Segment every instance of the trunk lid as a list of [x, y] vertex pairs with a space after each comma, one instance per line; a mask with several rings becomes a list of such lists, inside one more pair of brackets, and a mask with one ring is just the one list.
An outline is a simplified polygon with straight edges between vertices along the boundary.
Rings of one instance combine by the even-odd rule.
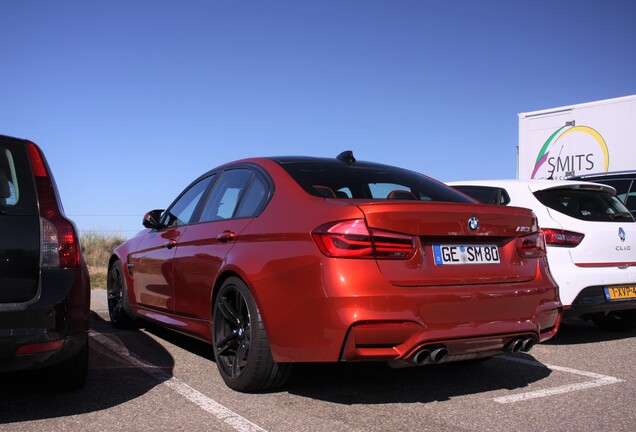
[[[536, 219], [530, 210], [522, 208], [468, 204], [432, 202], [385, 202], [358, 204], [365, 217], [369, 228], [411, 235], [415, 238], [417, 252], [408, 260], [377, 259], [378, 266], [387, 279], [397, 285], [406, 286], [507, 283], [527, 281], [534, 279], [537, 271], [537, 258], [523, 259], [516, 250], [519, 237], [538, 231]], [[471, 220], [478, 222], [478, 227], [472, 230], [469, 224]]]

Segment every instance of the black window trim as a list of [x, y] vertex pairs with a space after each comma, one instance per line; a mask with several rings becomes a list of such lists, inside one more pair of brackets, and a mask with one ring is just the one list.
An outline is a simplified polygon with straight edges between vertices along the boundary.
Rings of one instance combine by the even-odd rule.
[[[275, 188], [273, 181], [267, 172], [257, 164], [247, 162], [223, 166], [222, 168], [211, 170], [203, 174], [190, 183], [173, 201], [167, 209], [162, 213], [161, 220], [162, 230], [169, 228], [174, 228], [173, 224], [169, 226], [166, 223], [170, 211], [180, 198], [196, 184], [204, 179], [212, 176], [216, 176], [214, 180], [207, 186], [200, 198], [192, 214], [190, 223], [180, 226], [186, 226], [197, 225], [203, 223], [208, 223], [211, 221], [199, 221], [204, 207], [224, 173], [230, 171], [238, 169], [246, 169], [252, 172], [244, 190], [241, 193], [237, 200], [236, 207], [231, 218], [226, 220], [253, 218], [260, 216], [269, 203], [274, 193]], [[241, 203], [247, 189], [257, 174], [266, 185], [267, 191], [265, 198], [254, 215], [248, 217], [236, 218], [235, 215]]]

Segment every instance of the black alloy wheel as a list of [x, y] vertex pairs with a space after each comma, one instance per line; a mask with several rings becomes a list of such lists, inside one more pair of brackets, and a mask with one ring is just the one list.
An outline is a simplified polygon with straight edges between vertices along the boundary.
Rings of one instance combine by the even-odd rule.
[[224, 282], [215, 298], [213, 312], [213, 344], [217, 366], [222, 377], [229, 387], [243, 392], [266, 390], [282, 385], [287, 379], [291, 370], [289, 365], [274, 362], [258, 307], [250, 291], [243, 281], [235, 277], [230, 277]]
[[226, 287], [217, 299], [215, 311], [216, 315], [215, 324], [215, 352], [221, 367], [229, 378], [234, 379], [239, 377], [245, 368], [248, 362], [252, 337], [250, 313], [246, 300], [238, 286], [231, 285]]
[[130, 310], [127, 293], [127, 288], [122, 266], [121, 261], [116, 261], [111, 267], [108, 273], [107, 284], [107, 292], [108, 308], [111, 323], [114, 327], [124, 329], [134, 327], [134, 319]]

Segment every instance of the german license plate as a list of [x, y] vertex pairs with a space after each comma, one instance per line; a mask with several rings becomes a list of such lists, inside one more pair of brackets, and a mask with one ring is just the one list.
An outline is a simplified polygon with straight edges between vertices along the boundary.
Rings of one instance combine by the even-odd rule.
[[631, 286], [621, 286], [605, 287], [606, 298], [610, 300], [636, 299], [636, 286], [629, 285]]
[[476, 264], [487, 264], [500, 263], [500, 257], [497, 245], [433, 245], [434, 260], [436, 265], [453, 265]]

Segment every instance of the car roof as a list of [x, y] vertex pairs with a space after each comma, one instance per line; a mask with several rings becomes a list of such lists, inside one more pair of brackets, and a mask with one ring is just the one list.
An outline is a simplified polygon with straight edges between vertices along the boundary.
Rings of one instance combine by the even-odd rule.
[[616, 195], [616, 190], [611, 186], [598, 183], [575, 180], [548, 180], [530, 179], [526, 180], [522, 179], [504, 179], [502, 180], [481, 180], [461, 181], [445, 182], [450, 186], [480, 186], [499, 187], [509, 189], [518, 189], [522, 188], [527, 189], [534, 193], [541, 190], [556, 189], [579, 189], [600, 190], [605, 191], [613, 195]]

